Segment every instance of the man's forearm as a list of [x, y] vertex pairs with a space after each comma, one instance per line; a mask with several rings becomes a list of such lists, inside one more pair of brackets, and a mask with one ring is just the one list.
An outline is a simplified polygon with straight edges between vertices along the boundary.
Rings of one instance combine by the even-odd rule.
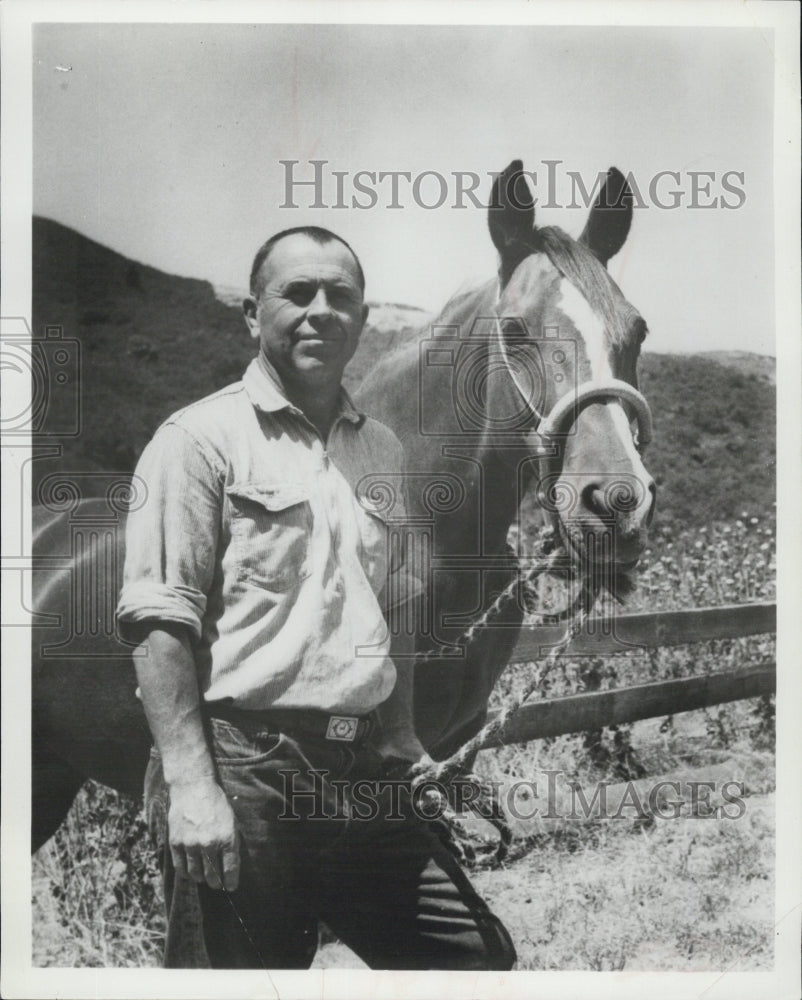
[[217, 781], [212, 758], [204, 730], [194, 657], [186, 630], [165, 624], [142, 632], [135, 664], [142, 700], [154, 740], [161, 754], [164, 778], [169, 788], [168, 832], [171, 852], [176, 870], [215, 889], [235, 890], [239, 879], [239, 851], [235, 817], [224, 791]]
[[134, 659], [143, 704], [154, 741], [162, 757], [164, 776], [168, 785], [184, 784], [214, 777], [214, 768], [204, 731], [195, 663], [188, 636], [184, 628], [165, 624], [149, 630], [147, 636], [143, 636]]

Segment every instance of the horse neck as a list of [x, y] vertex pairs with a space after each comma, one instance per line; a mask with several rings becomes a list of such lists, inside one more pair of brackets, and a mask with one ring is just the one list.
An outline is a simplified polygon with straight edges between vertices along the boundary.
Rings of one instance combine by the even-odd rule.
[[[516, 516], [518, 464], [527, 453], [523, 436], [517, 442], [511, 434], [494, 435], [490, 419], [478, 433], [453, 433], [453, 368], [425, 369], [425, 341], [449, 347], [471, 341], [476, 335], [475, 320], [482, 320], [481, 338], [492, 335], [496, 284], [494, 280], [451, 301], [436, 320], [419, 332], [418, 336], [392, 352], [376, 368], [357, 394], [357, 399], [367, 412], [392, 428], [404, 445], [410, 478], [411, 514], [426, 517], [416, 482], [457, 479], [466, 493], [458, 511], [434, 514], [436, 549], [443, 554], [496, 554], [504, 552], [508, 528]], [[487, 399], [488, 418], [520, 406], [520, 395], [508, 375], [492, 379]], [[426, 379], [433, 374], [439, 380], [428, 398]]]
[[[489, 349], [487, 359], [489, 366], [476, 374], [486, 385], [484, 420], [480, 435], [467, 435], [462, 442], [458, 437], [448, 442], [446, 456], [440, 442], [429, 448], [428, 467], [436, 471], [446, 457], [460, 456], [451, 467], [466, 480], [466, 499], [463, 517], [451, 520], [439, 533], [438, 548], [458, 552], [477, 551], [488, 556], [506, 552], [509, 527], [516, 518], [521, 492], [531, 474], [531, 463], [527, 462], [531, 448], [530, 434], [523, 430], [499, 429], [499, 419], [521, 410], [522, 396], [507, 368], [499, 368], [499, 331], [495, 314], [496, 282], [489, 282], [459, 303], [460, 307], [454, 315], [447, 310], [434, 325], [455, 326], [460, 330], [462, 343], [485, 344]], [[477, 525], [482, 532], [476, 539]]]

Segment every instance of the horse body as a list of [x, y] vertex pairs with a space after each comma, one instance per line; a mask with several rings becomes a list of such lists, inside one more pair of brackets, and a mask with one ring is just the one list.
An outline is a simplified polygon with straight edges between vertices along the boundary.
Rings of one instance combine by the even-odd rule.
[[[421, 337], [396, 349], [376, 367], [357, 394], [362, 408], [394, 429], [406, 449], [406, 482], [388, 486], [408, 493], [407, 530], [413, 571], [423, 579], [427, 592], [416, 621], [415, 721], [421, 739], [434, 756], [445, 756], [481, 727], [494, 683], [512, 653], [525, 611], [518, 599], [500, 603], [490, 626], [465, 643], [464, 633], [506, 590], [514, 593], [518, 564], [506, 541], [524, 492], [534, 487], [566, 549], [576, 558], [630, 569], [641, 552], [653, 503], [653, 484], [632, 441], [631, 424], [636, 421], [646, 438], [645, 402], [634, 389], [637, 357], [645, 325], [608, 276], [603, 264], [624, 244], [631, 213], [622, 176], [611, 171], [579, 244], [556, 230], [535, 230], [533, 205], [517, 161], [496, 179], [489, 228], [500, 257], [499, 279], [454, 299]], [[110, 518], [106, 500], [77, 503], [66, 514], [46, 514], [34, 538], [34, 555], [43, 567], [35, 574], [35, 610], [52, 618], [33, 630], [34, 846], [54, 833], [83, 780], [90, 777], [133, 795], [140, 793], [150, 740], [138, 698], [131, 652], [114, 635], [91, 629], [120, 590], [124, 517], [116, 506]], [[69, 625], [62, 645], [53, 642], [53, 615]], [[77, 599], [83, 631], [74, 627]], [[620, 206], [605, 214], [605, 198]]]
[[113, 604], [121, 586], [125, 514], [105, 499], [77, 500], [57, 493], [42, 506], [34, 507], [32, 667], [32, 843], [35, 850], [57, 830], [82, 783], [89, 777], [132, 796], [140, 796], [150, 745], [149, 731], [136, 690], [136, 677], [130, 648], [114, 637]]

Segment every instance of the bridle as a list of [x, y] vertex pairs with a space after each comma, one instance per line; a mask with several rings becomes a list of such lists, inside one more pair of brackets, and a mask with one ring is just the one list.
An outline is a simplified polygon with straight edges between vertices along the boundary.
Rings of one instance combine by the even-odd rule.
[[[531, 433], [538, 443], [539, 480], [541, 484], [547, 481], [548, 474], [561, 465], [560, 444], [576, 420], [581, 409], [588, 403], [615, 400], [629, 405], [634, 413], [637, 426], [637, 435], [634, 440], [637, 449], [641, 455], [652, 438], [652, 417], [648, 403], [643, 395], [630, 384], [616, 378], [600, 381], [586, 381], [561, 397], [546, 414], [541, 414], [535, 405], [531, 395], [520, 382], [514, 366], [510, 361], [501, 327], [501, 318], [497, 314], [495, 326], [501, 354], [507, 371], [515, 387], [535, 421], [535, 426]], [[545, 496], [539, 491], [539, 499], [544, 509], [548, 512], [555, 530], [559, 532], [559, 518], [556, 511], [545, 502]]]
[[[636, 446], [641, 453], [652, 439], [652, 420], [650, 408], [644, 396], [630, 384], [618, 379], [611, 379], [603, 382], [590, 381], [583, 383], [557, 401], [547, 415], [540, 416], [532, 409], [538, 421], [535, 433], [550, 445], [557, 437], [566, 434], [566, 426], [575, 420], [581, 406], [590, 401], [600, 401], [614, 399], [629, 403], [635, 413], [638, 429]], [[510, 373], [517, 388], [521, 390], [512, 371]]]

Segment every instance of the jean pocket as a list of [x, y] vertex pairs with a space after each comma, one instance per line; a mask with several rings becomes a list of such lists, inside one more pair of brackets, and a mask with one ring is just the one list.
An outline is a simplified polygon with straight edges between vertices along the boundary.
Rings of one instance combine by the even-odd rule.
[[246, 733], [227, 722], [212, 717], [211, 723], [214, 759], [218, 765], [227, 766], [247, 765], [261, 762], [275, 755], [276, 751], [286, 740], [282, 734], [269, 732], [265, 730], [254, 733]]
[[238, 580], [273, 592], [284, 592], [297, 586], [311, 573], [310, 552], [313, 522], [308, 489], [301, 484], [272, 484], [249, 482], [233, 484], [226, 488], [231, 513], [230, 528]]

